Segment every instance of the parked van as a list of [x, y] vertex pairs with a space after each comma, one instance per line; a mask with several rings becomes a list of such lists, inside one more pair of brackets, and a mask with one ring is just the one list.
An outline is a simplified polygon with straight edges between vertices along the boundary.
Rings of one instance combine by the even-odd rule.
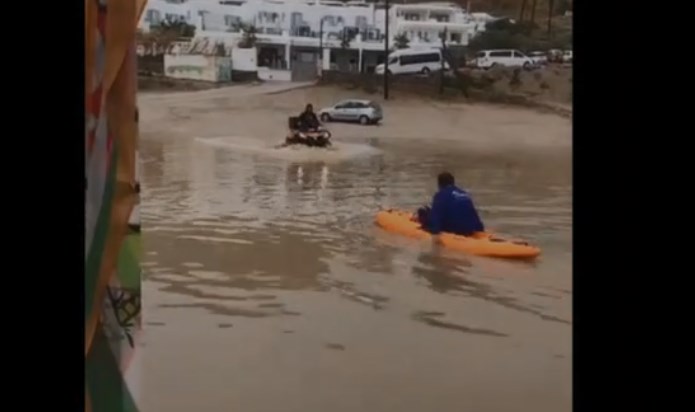
[[[388, 61], [388, 69], [390, 74], [416, 74], [418, 73], [426, 75], [434, 71], [438, 71], [442, 69], [442, 54], [440, 49], [431, 48], [425, 49], [404, 49], [395, 51], [389, 54]], [[384, 74], [384, 64], [378, 64], [375, 70], [376, 74]], [[445, 60], [444, 65], [445, 70], [448, 70], [449, 66]]]
[[496, 66], [519, 67], [529, 70], [534, 66], [533, 60], [518, 50], [485, 50], [477, 53], [474, 62], [475, 67], [487, 69]]

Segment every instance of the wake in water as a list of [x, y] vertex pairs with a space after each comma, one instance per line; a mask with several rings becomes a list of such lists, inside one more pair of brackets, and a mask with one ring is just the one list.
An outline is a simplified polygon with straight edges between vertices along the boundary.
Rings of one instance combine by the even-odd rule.
[[332, 146], [328, 148], [315, 148], [300, 146], [278, 147], [278, 145], [271, 145], [264, 141], [257, 139], [247, 137], [235, 136], [227, 136], [223, 137], [199, 137], [194, 140], [199, 143], [212, 147], [243, 153], [263, 155], [292, 161], [303, 162], [324, 161], [322, 162], [341, 161], [355, 158], [375, 155], [382, 152], [378, 149], [366, 144], [347, 143], [338, 141], [333, 141]]

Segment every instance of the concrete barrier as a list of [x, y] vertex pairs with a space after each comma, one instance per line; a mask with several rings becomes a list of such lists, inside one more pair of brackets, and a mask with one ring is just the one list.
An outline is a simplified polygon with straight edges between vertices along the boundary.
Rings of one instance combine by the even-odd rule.
[[178, 79], [197, 80], [219, 83], [220, 82], [230, 82], [232, 69], [230, 57], [201, 55], [175, 55], [167, 54], [164, 58], [164, 66], [165, 76]]
[[266, 67], [258, 67], [258, 78], [265, 81], [287, 81], [287, 82], [291, 81], [291, 70], [270, 69]]

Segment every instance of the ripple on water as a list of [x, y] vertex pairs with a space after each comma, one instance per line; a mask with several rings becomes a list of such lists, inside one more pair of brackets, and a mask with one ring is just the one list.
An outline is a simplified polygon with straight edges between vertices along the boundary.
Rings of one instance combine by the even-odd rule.
[[[401, 364], [392, 357], [388, 366], [379, 361], [397, 353], [425, 369], [440, 369], [465, 358], [466, 366], [477, 363], [493, 364], [502, 358], [506, 369], [512, 359], [541, 359], [532, 365], [544, 365], [545, 357], [560, 362], [554, 355], [571, 353], [571, 171], [567, 153], [488, 153], [483, 156], [461, 148], [440, 148], [436, 144], [401, 146], [395, 142], [379, 142], [381, 153], [339, 158], [278, 158], [251, 151], [221, 142], [142, 141], [142, 151], [151, 161], [144, 164], [144, 201], [142, 211], [144, 245], [148, 258], [143, 266], [146, 285], [154, 290], [147, 301], [156, 321], [168, 325], [151, 331], [172, 329], [180, 314], [195, 320], [196, 339], [203, 339], [207, 318], [209, 328], [222, 334], [216, 337], [237, 348], [224, 355], [203, 353], [216, 363], [229, 359], [243, 363], [241, 352], [252, 338], [259, 352], [252, 354], [262, 367], [266, 361], [261, 355], [265, 342], [276, 342], [294, 356], [316, 356], [306, 347], [336, 351], [325, 356], [335, 370], [346, 370], [368, 357], [382, 371], [401, 376], [390, 369]], [[446, 167], [472, 193], [488, 227], [512, 236], [531, 240], [544, 250], [540, 260], [534, 263], [511, 262], [464, 256], [448, 250], [433, 252], [431, 244], [384, 233], [373, 225], [374, 214], [383, 207], [416, 208], [430, 200], [437, 173]]]

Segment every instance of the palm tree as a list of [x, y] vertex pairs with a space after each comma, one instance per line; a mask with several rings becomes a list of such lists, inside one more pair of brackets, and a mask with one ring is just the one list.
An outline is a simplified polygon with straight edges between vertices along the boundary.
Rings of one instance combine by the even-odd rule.
[[406, 34], [402, 33], [394, 37], [394, 45], [396, 49], [405, 49], [409, 47], [409, 40]]
[[352, 31], [348, 30], [343, 30], [341, 42], [341, 48], [345, 49], [349, 48], [352, 41], [356, 37], [356, 33]]
[[242, 32], [242, 39], [239, 41], [238, 46], [240, 48], [252, 48], [256, 46], [257, 40], [256, 33], [257, 35], [257, 30], [255, 26], [251, 24], [245, 23], [240, 23], [237, 28]]
[[227, 55], [225, 44], [221, 42], [216, 42], [214, 48], [214, 55], [217, 56], [221, 56], [223, 57]]
[[186, 38], [190, 38], [194, 37], [196, 28], [194, 25], [190, 25], [185, 22], [181, 21], [177, 21], [173, 22], [163, 21], [155, 30], [156, 32], [163, 33], [170, 33], [179, 37]]

